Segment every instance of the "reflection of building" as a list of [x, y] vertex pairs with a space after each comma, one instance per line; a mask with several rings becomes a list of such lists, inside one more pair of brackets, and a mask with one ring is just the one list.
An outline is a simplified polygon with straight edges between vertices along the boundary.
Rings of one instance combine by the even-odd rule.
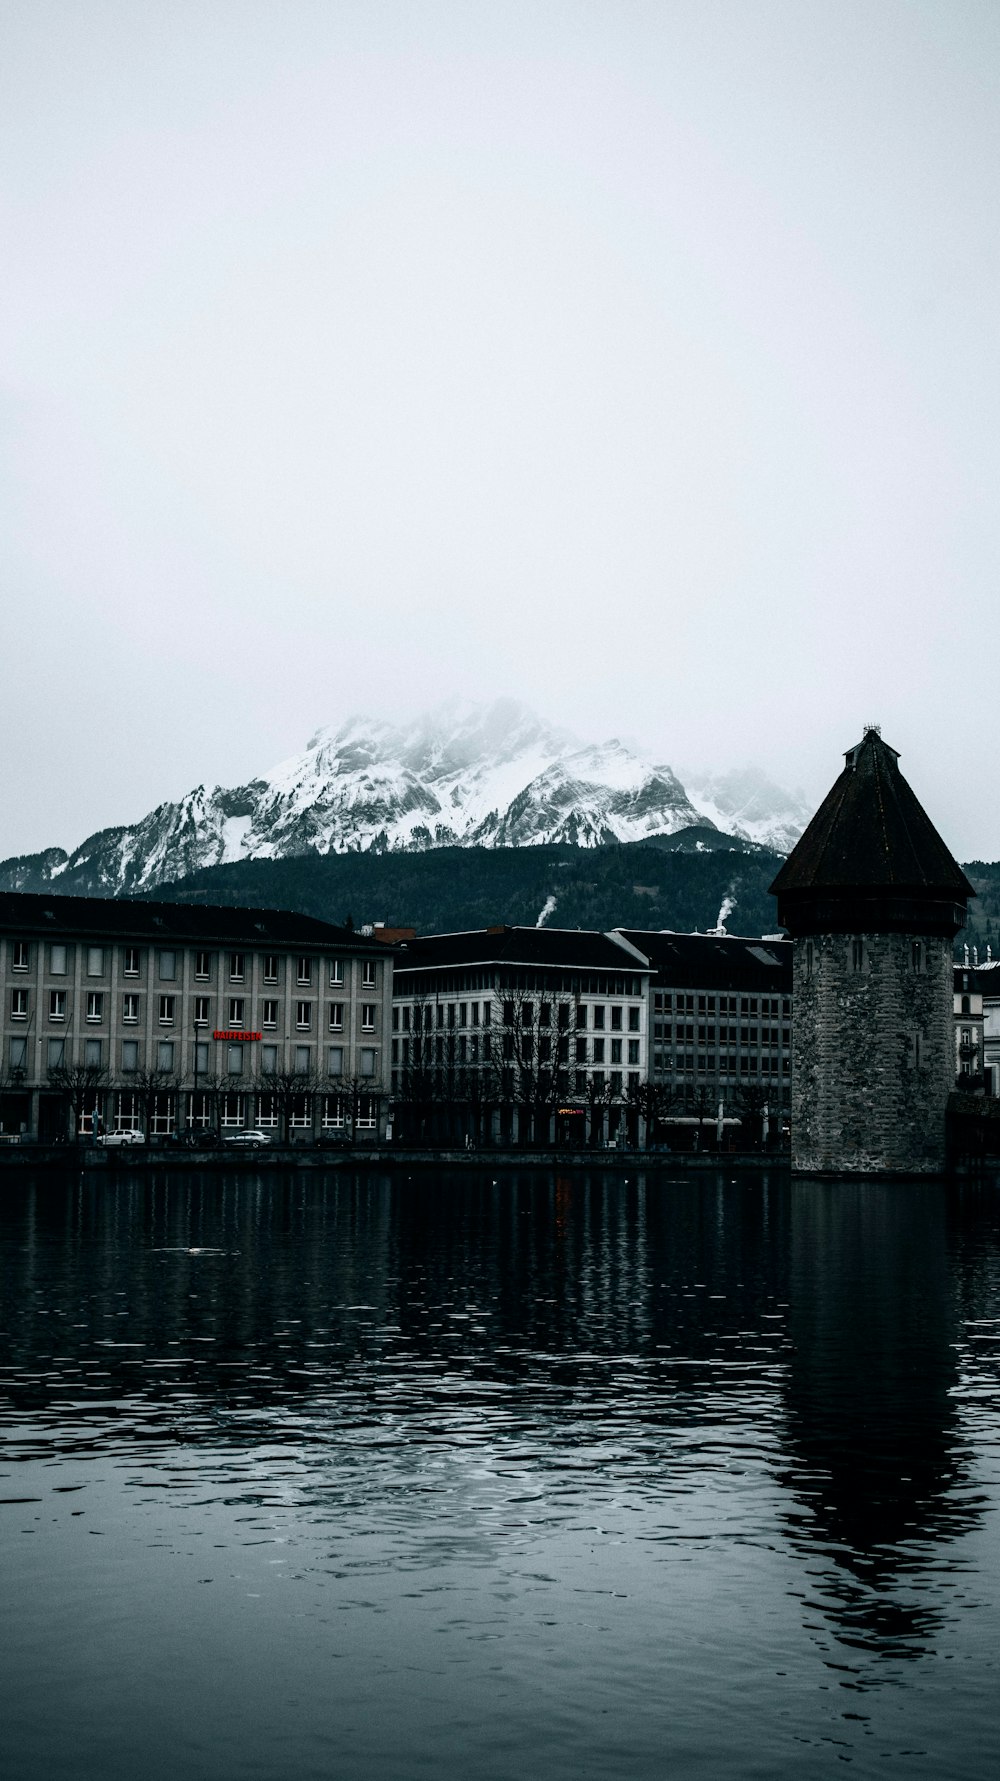
[[354, 1123], [374, 1134], [378, 1130], [384, 1090], [382, 1058], [391, 1005], [392, 954], [375, 941], [311, 918], [280, 911], [10, 893], [0, 896], [0, 994], [4, 1018], [0, 1115], [3, 1131], [51, 1138], [65, 1136], [71, 1115], [88, 1130], [95, 1108], [103, 1124], [165, 1138], [186, 1127], [236, 1129], [257, 1123], [272, 1129], [342, 1133]]
[[[928, 1586], [928, 1577], [947, 1568], [934, 1554], [973, 1526], [982, 1513], [970, 1488], [967, 1433], [962, 1428], [958, 1349], [965, 1319], [985, 1315], [991, 1304], [990, 1287], [955, 1260], [956, 1231], [964, 1241], [964, 1222], [937, 1183], [913, 1183], [902, 1197], [884, 1183], [855, 1181], [791, 1183], [788, 1335], [782, 1480], [796, 1501], [788, 1519], [792, 1539], [809, 1567], [809, 1600], [859, 1661], [862, 1652], [919, 1656], [940, 1633], [948, 1596]], [[925, 1586], [913, 1588], [917, 1569]]]
[[792, 948], [787, 940], [740, 938], [723, 935], [622, 930], [626, 939], [648, 959], [655, 972], [650, 991], [650, 1080], [663, 1093], [664, 1107], [674, 1105], [679, 1110], [717, 1106], [720, 1099], [735, 1112], [766, 1103], [775, 1116], [787, 1111], [790, 1105]]
[[774, 881], [779, 920], [793, 936], [795, 1021], [793, 1032], [792, 1165], [810, 1172], [939, 1172], [945, 1167], [945, 1110], [954, 1081], [954, 1042], [952, 940], [964, 923], [967, 898], [975, 894], [898, 769], [898, 756], [872, 727], [846, 755], [846, 766]]

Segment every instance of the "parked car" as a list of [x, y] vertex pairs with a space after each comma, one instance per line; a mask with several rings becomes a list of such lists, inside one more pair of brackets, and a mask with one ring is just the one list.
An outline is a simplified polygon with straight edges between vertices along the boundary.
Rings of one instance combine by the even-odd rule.
[[242, 1146], [250, 1148], [258, 1148], [271, 1145], [274, 1141], [273, 1136], [270, 1132], [259, 1128], [253, 1128], [227, 1135], [224, 1140], [227, 1145]]
[[144, 1145], [146, 1141], [145, 1135], [140, 1131], [127, 1129], [125, 1130], [107, 1132], [98, 1136], [97, 1141], [101, 1146], [125, 1146]]

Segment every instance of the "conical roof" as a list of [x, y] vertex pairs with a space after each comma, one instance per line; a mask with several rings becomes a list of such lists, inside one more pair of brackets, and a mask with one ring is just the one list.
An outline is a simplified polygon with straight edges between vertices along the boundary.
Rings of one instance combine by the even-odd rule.
[[885, 744], [876, 728], [868, 728], [861, 742], [845, 754], [845, 767], [771, 885], [771, 893], [783, 898], [798, 893], [862, 893], [868, 898], [882, 890], [892, 896], [901, 892], [963, 901], [976, 894], [898, 768], [898, 752]]

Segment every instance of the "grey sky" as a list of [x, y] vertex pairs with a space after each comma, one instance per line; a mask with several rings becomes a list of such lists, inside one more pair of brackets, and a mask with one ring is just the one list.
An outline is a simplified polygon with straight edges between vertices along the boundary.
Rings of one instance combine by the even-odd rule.
[[414, 713], [450, 694], [515, 694], [588, 737], [629, 734], [678, 767], [756, 762], [818, 798], [866, 720], [878, 720], [943, 833], [962, 856], [1000, 857], [992, 765], [1000, 416], [1000, 7], [959, 1], [759, 4], [752, 0], [351, 4], [5, 0], [0, 7], [0, 193], [3, 237], [0, 504], [5, 792], [0, 854], [80, 838], [203, 781], [237, 782], [302, 746], [315, 727], [359, 711]]

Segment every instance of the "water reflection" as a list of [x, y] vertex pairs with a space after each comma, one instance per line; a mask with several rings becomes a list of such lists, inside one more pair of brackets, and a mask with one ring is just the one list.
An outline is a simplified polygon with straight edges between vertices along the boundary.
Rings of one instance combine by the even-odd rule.
[[953, 1541], [972, 1527], [983, 1497], [968, 1487], [967, 1456], [954, 1396], [958, 1373], [957, 1333], [946, 1195], [935, 1185], [798, 1184], [791, 1188], [789, 1323], [792, 1346], [786, 1385], [787, 1445], [781, 1474], [796, 1502], [787, 1519], [796, 1547], [812, 1562], [813, 1596], [846, 1646], [915, 1659], [930, 1646], [948, 1610], [939, 1588], [929, 1600], [918, 1578], [930, 1544]]
[[[741, 1773], [743, 1726], [759, 1672], [774, 1690], [835, 1670], [849, 1690], [912, 1671], [952, 1635], [973, 1579], [966, 1547], [988, 1502], [1000, 1350], [997, 1210], [990, 1189], [790, 1183], [782, 1176], [432, 1176], [180, 1173], [19, 1185], [0, 1201], [0, 1425], [6, 1457], [0, 1497], [37, 1496], [39, 1532], [50, 1492], [79, 1491], [79, 1528], [98, 1482], [137, 1542], [176, 1554], [204, 1528], [219, 1549], [277, 1549], [303, 1594], [303, 1622], [325, 1626], [329, 1589], [340, 1609], [406, 1627], [413, 1602], [430, 1617], [409, 1645], [382, 1651], [383, 1676], [421, 1668], [428, 1631], [457, 1664], [497, 1640], [505, 1671], [527, 1694], [559, 1653], [565, 1716], [548, 1762], [554, 1773], [607, 1773], [624, 1751], [590, 1715], [595, 1690], [611, 1682], [634, 1715], [630, 1773], [658, 1773], [663, 1746], [719, 1722], [713, 1774]], [[799, 1706], [776, 1714], [761, 1772], [805, 1772]], [[346, 1667], [337, 1711], [363, 1698], [375, 1672]], [[751, 1598], [760, 1613], [753, 1643], [737, 1630]], [[31, 1583], [65, 1606], [44, 1566]], [[467, 1730], [455, 1748], [455, 1773], [470, 1761]], [[606, 1618], [613, 1600], [630, 1602], [627, 1621]], [[417, 1736], [395, 1694], [401, 1737]], [[384, 1773], [410, 1773], [390, 1750]], [[542, 1737], [526, 1707], [524, 1737]]]

